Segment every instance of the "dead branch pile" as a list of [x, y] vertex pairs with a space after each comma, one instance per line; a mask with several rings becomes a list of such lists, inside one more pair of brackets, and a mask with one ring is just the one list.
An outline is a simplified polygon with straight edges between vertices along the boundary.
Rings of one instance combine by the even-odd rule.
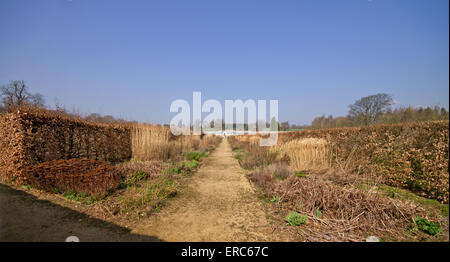
[[113, 166], [107, 162], [85, 159], [72, 159], [68, 160], [54, 160], [30, 166], [24, 170], [24, 179], [23, 183], [28, 184], [40, 189], [52, 192], [65, 192], [70, 191], [83, 192], [87, 192], [95, 196], [102, 197], [106, 195], [108, 191], [117, 187], [121, 179], [121, 175], [118, 168]]
[[[266, 192], [268, 197], [279, 196], [284, 210], [295, 210], [308, 216], [309, 222], [317, 225], [317, 227], [302, 227], [301, 230], [308, 230], [305, 235], [312, 241], [362, 241], [368, 236], [374, 234], [380, 236], [388, 235], [400, 238], [404, 235], [404, 231], [411, 225], [412, 218], [423, 211], [420, 207], [413, 203], [383, 197], [377, 193], [364, 191], [352, 187], [346, 188], [337, 186], [314, 176], [299, 178], [292, 176], [285, 180], [281, 181], [273, 177], [269, 172], [259, 171], [249, 175], [250, 180]], [[315, 213], [319, 211], [322, 215], [320, 218]]]

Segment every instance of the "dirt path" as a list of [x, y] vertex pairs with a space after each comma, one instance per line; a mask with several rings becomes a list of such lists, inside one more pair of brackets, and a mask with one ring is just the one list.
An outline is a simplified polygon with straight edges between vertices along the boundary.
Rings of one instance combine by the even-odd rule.
[[154, 236], [165, 241], [272, 241], [272, 231], [262, 207], [250, 183], [246, 178], [236, 159], [232, 155], [231, 148], [227, 140], [223, 138], [223, 141], [211, 155], [207, 157], [202, 165], [190, 181], [186, 192], [169, 202], [167, 206], [159, 213], [142, 222], [132, 232], [136, 234]]

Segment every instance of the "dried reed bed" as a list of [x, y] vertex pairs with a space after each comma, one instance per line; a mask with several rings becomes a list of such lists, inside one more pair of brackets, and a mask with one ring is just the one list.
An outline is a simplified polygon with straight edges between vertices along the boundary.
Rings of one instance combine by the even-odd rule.
[[155, 160], [162, 160], [175, 159], [180, 156], [185, 152], [201, 150], [199, 151], [206, 151], [210, 150], [221, 141], [220, 137], [213, 135], [185, 135], [175, 136], [171, 133], [170, 129], [166, 127], [143, 124], [138, 124], [133, 127], [131, 134], [132, 154], [133, 159], [142, 161]]
[[143, 124], [136, 124], [132, 129], [131, 134], [132, 156], [133, 159], [144, 161], [153, 160], [163, 160], [171, 158], [179, 147], [178, 143], [174, 143], [171, 141], [172, 135], [169, 129], [165, 127]]
[[315, 138], [305, 138], [301, 139], [297, 139], [275, 146], [273, 150], [278, 151], [282, 157], [286, 155], [289, 159], [290, 166], [296, 170], [303, 171], [324, 170], [329, 168], [330, 164], [329, 151], [329, 147], [327, 141], [323, 139]]

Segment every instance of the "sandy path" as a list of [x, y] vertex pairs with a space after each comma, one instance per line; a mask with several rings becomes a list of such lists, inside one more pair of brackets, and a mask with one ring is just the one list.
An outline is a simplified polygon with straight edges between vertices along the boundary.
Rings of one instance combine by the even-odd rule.
[[159, 213], [140, 223], [131, 233], [154, 236], [165, 241], [271, 241], [272, 231], [262, 207], [250, 183], [246, 178], [236, 159], [232, 155], [232, 151], [227, 140], [223, 138], [223, 141], [211, 155], [207, 157], [202, 165], [190, 181], [186, 192], [169, 202], [167, 206]]

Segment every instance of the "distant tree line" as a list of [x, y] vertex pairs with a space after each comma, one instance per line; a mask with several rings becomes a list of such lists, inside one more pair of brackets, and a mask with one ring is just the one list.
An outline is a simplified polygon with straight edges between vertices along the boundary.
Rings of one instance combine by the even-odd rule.
[[[39, 108], [48, 108], [45, 104], [45, 100], [42, 94], [38, 93], [31, 94], [28, 86], [25, 81], [21, 80], [13, 80], [8, 83], [4, 85], [0, 88], [0, 113], [10, 112], [19, 107], [25, 106], [29, 106]], [[125, 122], [125, 120], [108, 115], [103, 116], [99, 114], [95, 113], [90, 114], [86, 116], [82, 116], [78, 113], [74, 111], [71, 112], [63, 106], [56, 104], [55, 107], [55, 111], [62, 115], [72, 116], [75, 117], [79, 117], [88, 121], [99, 123], [104, 123]]]
[[349, 111], [347, 116], [332, 117], [332, 115], [326, 116], [325, 115], [317, 117], [311, 122], [311, 128], [315, 129], [322, 128], [344, 127], [353, 126], [362, 126], [380, 123], [386, 123], [390, 124], [399, 123], [418, 121], [443, 120], [449, 120], [449, 113], [445, 108], [437, 106], [431, 107], [414, 107], [410, 106], [406, 107], [400, 107], [393, 109], [391, 107], [394, 103], [392, 98], [390, 95], [382, 93], [361, 98], [349, 106]]
[[10, 111], [17, 107], [28, 105], [38, 107], [45, 107], [45, 101], [42, 95], [38, 93], [32, 94], [29, 91], [29, 89], [24, 80], [14, 80], [5, 85], [0, 88], [0, 112], [5, 112]]

